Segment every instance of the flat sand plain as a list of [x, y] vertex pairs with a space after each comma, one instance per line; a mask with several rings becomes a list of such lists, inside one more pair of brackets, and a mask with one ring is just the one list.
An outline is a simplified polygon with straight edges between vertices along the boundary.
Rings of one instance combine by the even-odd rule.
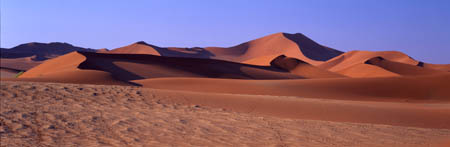
[[[436, 146], [440, 145], [450, 138], [450, 129], [396, 126], [379, 124], [297, 119], [278, 117], [268, 115], [237, 111], [204, 105], [181, 103], [176, 100], [193, 94], [180, 91], [170, 91], [128, 86], [48, 83], [1, 81], [0, 130], [1, 146], [145, 146]], [[223, 97], [232, 97], [237, 95], [229, 94], [222, 94]]]

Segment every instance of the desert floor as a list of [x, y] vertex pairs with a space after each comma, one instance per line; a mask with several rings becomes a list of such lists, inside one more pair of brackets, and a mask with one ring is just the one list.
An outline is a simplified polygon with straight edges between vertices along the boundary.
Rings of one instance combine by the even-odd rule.
[[[110, 86], [96, 85], [1, 81], [0, 130], [1, 146], [148, 146], [409, 146], [430, 146], [442, 144], [450, 138], [450, 130], [437, 128], [423, 128], [366, 123], [356, 123], [332, 121], [293, 119], [233, 110], [179, 102], [174, 100], [193, 95], [185, 92], [161, 90], [129, 86]], [[222, 97], [232, 97], [237, 95], [223, 93]], [[277, 98], [277, 96], [264, 96], [269, 97]]]

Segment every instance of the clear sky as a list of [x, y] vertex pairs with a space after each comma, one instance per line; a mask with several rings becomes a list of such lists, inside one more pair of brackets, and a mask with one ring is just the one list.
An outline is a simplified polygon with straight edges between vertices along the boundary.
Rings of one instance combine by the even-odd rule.
[[66, 42], [77, 46], [95, 48], [115, 48], [127, 45], [141, 40], [159, 46], [195, 47], [218, 46], [225, 47], [232, 46], [273, 33], [280, 32], [295, 33], [299, 32], [324, 45], [344, 51], [357, 50], [397, 50], [406, 53], [412, 57], [426, 62], [450, 64], [450, 0], [299, 0], [130, 0], [1, 0], [1, 47], [9, 48], [23, 43], [34, 42]]

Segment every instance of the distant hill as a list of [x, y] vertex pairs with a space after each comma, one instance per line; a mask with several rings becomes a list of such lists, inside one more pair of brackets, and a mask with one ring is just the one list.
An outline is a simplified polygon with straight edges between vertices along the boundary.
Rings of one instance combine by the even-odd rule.
[[43, 43], [31, 42], [33, 43], [28, 43], [19, 45], [15, 47], [9, 49], [3, 48], [1, 48], [1, 58], [17, 58], [32, 57], [33, 60], [40, 61], [66, 54], [75, 51], [91, 52], [95, 52], [98, 50], [87, 48], [78, 47], [67, 43], [54, 42], [50, 43]]

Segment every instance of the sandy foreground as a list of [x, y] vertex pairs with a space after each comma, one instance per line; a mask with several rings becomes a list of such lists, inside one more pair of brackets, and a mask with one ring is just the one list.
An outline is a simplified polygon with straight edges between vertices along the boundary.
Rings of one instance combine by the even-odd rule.
[[170, 94], [166, 94], [168, 91], [129, 86], [112, 86], [77, 84], [71, 84], [1, 81], [0, 130], [1, 146], [143, 146], [430, 146], [441, 145], [450, 139], [450, 130], [444, 129], [421, 128], [364, 123], [356, 123], [293, 119], [233, 111], [228, 109], [210, 107], [201, 105], [188, 104], [182, 104], [172, 101], [170, 97], [180, 97], [189, 96], [180, 91], [174, 91]]

